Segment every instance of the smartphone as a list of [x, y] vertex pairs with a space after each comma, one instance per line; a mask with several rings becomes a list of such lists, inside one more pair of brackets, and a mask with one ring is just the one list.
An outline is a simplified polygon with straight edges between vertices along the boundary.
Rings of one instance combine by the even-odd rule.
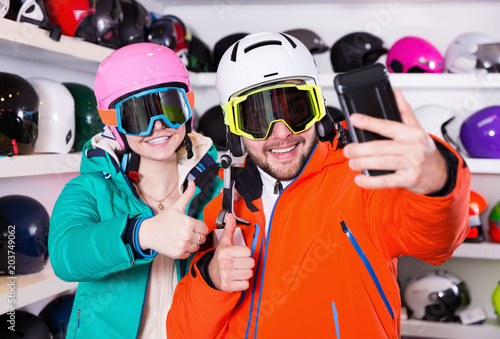
[[[358, 143], [374, 140], [387, 140], [388, 138], [376, 133], [361, 129], [354, 128], [351, 124], [349, 118], [351, 113], [362, 113], [373, 117], [401, 122], [401, 117], [389, 79], [389, 73], [384, 65], [378, 63], [373, 65], [363, 67], [339, 74], [334, 79], [334, 87], [338, 96], [341, 107], [346, 117], [346, 121], [352, 140]], [[395, 171], [375, 170], [366, 169], [362, 172], [366, 175], [382, 175], [392, 173]]]

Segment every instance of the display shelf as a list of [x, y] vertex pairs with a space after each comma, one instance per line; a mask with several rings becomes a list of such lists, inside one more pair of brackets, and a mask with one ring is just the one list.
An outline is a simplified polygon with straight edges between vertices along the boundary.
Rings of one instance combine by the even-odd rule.
[[[4, 276], [0, 277], [0, 315], [9, 311], [11, 305], [15, 306], [16, 309], [72, 289], [77, 287], [77, 282], [64, 282], [57, 277], [53, 271], [49, 260], [48, 263], [42, 271], [32, 274], [13, 276]], [[9, 302], [11, 298], [14, 298], [15, 302]]]
[[483, 259], [500, 260], [500, 243], [497, 243], [485, 241], [480, 243], [464, 243], [459, 246], [455, 251], [453, 255], [454, 258], [466, 258]]
[[483, 324], [477, 325], [464, 325], [457, 323], [445, 323], [428, 321], [410, 320], [405, 320], [401, 322], [401, 335], [422, 338], [432, 338], [436, 339], [440, 338], [469, 339], [473, 338], [488, 339], [496, 339], [500, 338], [500, 323], [495, 319], [487, 319]]
[[49, 36], [49, 32], [33, 25], [0, 18], [0, 46], [1, 54], [15, 58], [58, 65], [58, 66], [73, 69], [94, 73], [101, 61], [115, 50], [108, 48], [75, 38], [62, 35], [60, 41], [54, 41]]
[[76, 153], [62, 154], [42, 154], [20, 155], [0, 158], [0, 178], [17, 177], [36, 175], [70, 173], [79, 172], [81, 157], [81, 152], [74, 152]]

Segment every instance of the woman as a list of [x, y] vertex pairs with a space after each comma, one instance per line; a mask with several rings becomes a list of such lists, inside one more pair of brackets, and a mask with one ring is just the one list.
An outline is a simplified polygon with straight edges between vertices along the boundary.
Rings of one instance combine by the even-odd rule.
[[191, 132], [193, 98], [186, 68], [176, 54], [165, 46], [148, 43], [138, 43], [119, 48], [99, 65], [95, 81], [95, 93], [101, 118], [104, 124], [104, 132], [93, 137], [84, 145], [81, 166], [81, 175], [67, 183], [56, 203], [52, 214], [49, 235], [49, 256], [56, 275], [64, 281], [79, 281], [67, 334], [67, 338], [166, 338], [165, 319], [171, 304], [174, 288], [189, 266], [190, 257], [206, 240], [207, 227], [202, 220], [202, 209], [220, 190], [223, 181], [218, 177], [217, 153], [210, 139]]

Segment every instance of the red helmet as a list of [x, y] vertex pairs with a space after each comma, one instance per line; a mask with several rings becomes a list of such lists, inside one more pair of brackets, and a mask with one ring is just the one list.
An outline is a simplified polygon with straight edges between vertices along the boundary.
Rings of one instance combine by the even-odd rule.
[[480, 218], [481, 213], [484, 212], [488, 205], [487, 201], [482, 195], [475, 191], [471, 190], [470, 192], [469, 213], [469, 217], [470, 229], [468, 234], [464, 242], [481, 242], [484, 240], [484, 236], [481, 219]]
[[49, 20], [54, 24], [59, 25], [62, 29], [62, 34], [68, 36], [75, 36], [77, 28], [80, 23], [87, 15], [94, 14], [96, 9], [95, 3], [87, 0], [74, 0], [70, 1], [64, 0], [43, 0]]

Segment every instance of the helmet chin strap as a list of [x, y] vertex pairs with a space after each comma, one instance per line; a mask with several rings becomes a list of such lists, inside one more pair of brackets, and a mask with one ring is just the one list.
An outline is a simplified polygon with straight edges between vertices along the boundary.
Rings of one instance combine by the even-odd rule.
[[187, 132], [184, 139], [185, 145], [187, 152], [187, 158], [190, 159], [193, 157], [192, 145], [192, 141], [189, 136]]

